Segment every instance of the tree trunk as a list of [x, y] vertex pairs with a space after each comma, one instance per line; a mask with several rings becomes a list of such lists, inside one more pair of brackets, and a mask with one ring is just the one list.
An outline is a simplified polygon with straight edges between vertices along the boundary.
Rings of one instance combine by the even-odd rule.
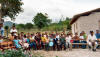
[[1, 7], [2, 7], [0, 3], [0, 23], [1, 21], [1, 17], [2, 19], [1, 15], [2, 11], [1, 12]]
[[2, 9], [2, 4], [0, 4], [0, 24], [4, 22], [3, 18], [2, 20], [3, 17], [3, 13], [1, 9]]

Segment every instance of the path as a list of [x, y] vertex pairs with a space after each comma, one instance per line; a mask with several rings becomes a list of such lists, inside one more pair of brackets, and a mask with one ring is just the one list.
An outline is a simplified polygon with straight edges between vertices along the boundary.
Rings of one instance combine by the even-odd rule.
[[37, 51], [33, 51], [36, 53], [40, 53], [42, 56], [49, 57], [57, 57], [55, 56], [62, 57], [100, 57], [100, 50], [99, 50], [95, 52], [91, 51], [87, 49], [74, 49], [71, 51], [47, 51], [49, 52], [41, 50]]

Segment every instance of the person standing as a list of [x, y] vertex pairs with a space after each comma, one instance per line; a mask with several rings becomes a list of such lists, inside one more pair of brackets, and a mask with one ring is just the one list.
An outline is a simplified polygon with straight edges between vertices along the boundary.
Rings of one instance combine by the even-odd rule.
[[4, 32], [3, 23], [0, 23], [0, 29], [2, 38], [4, 36]]

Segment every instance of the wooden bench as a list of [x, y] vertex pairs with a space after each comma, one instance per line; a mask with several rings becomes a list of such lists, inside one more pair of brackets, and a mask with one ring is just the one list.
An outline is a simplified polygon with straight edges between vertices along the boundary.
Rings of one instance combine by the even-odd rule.
[[12, 44], [14, 43], [10, 41], [8, 42], [4, 42], [0, 43], [0, 49], [6, 50], [4, 49], [11, 49], [16, 47]]
[[12, 48], [16, 48], [15, 47], [12, 41], [11, 41], [9, 42], [8, 43], [8, 47]]
[[71, 43], [70, 46], [70, 48], [68, 49], [72, 50], [73, 45], [86, 45], [86, 48], [88, 48], [88, 44], [86, 43]]

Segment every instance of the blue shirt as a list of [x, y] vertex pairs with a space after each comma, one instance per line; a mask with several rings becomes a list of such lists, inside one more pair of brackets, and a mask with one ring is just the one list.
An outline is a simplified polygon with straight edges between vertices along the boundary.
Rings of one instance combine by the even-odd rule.
[[97, 39], [100, 39], [100, 33], [97, 33], [95, 34]]
[[50, 47], [54, 46], [53, 45], [53, 39], [51, 37], [49, 44]]
[[30, 39], [27, 39], [27, 43], [30, 44]]
[[16, 48], [21, 48], [21, 45], [19, 44], [19, 40], [13, 40], [14, 44]]

